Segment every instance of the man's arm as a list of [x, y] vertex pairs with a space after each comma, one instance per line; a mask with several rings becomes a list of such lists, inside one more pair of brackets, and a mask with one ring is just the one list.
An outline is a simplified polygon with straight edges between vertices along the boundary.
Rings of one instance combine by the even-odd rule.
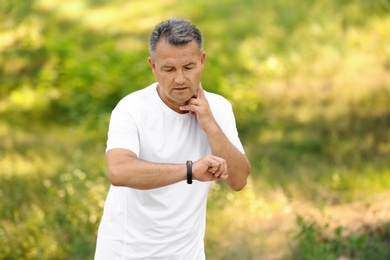
[[207, 132], [208, 139], [210, 144], [213, 155], [215, 155], [225, 159], [226, 160], [229, 177], [224, 181], [229, 185], [231, 189], [235, 191], [239, 191], [243, 189], [247, 182], [247, 177], [249, 176], [251, 169], [250, 163], [245, 154], [243, 154], [235, 147], [231, 143], [227, 138], [218, 125]]
[[233, 190], [238, 191], [245, 187], [249, 175], [251, 170], [251, 165], [245, 154], [242, 154], [228, 139], [218, 125], [212, 113], [209, 105], [204, 93], [202, 86], [200, 86], [198, 90], [198, 94], [196, 98], [192, 98], [189, 102], [189, 104], [180, 108], [182, 110], [189, 111], [196, 114], [200, 126], [206, 133], [213, 155], [223, 158], [226, 162], [229, 176], [225, 181]]
[[[187, 168], [185, 162], [182, 164], [166, 164], [146, 162], [137, 158], [136, 154], [129, 150], [116, 148], [107, 151], [108, 173], [111, 184], [115, 186], [125, 186], [137, 189], [144, 189], [142, 190], [157, 188], [183, 181], [187, 179]], [[192, 170], [193, 180], [204, 181], [223, 180], [228, 178], [225, 160], [216, 156], [209, 155], [193, 163]]]

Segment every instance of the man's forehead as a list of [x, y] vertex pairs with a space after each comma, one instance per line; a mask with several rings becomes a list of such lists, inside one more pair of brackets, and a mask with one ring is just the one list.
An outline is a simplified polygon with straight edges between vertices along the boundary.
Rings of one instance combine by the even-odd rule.
[[168, 68], [179, 67], [183, 67], [187, 66], [196, 65], [196, 62], [180, 63], [167, 62], [165, 62], [159, 63], [160, 67], [163, 68]]
[[191, 63], [194, 63], [198, 62], [201, 56], [198, 48], [189, 45], [185, 46], [179, 46], [181, 47], [169, 45], [171, 46], [161, 46], [161, 48], [157, 48], [156, 53], [156, 62], [166, 64], [179, 64], [183, 65]]

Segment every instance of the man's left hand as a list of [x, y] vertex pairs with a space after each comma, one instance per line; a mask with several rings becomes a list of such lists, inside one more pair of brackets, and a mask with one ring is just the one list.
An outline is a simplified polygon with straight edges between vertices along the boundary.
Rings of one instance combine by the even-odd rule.
[[200, 85], [197, 91], [196, 96], [191, 98], [188, 103], [187, 105], [180, 107], [180, 110], [187, 111], [188, 111], [192, 114], [195, 114], [197, 118], [199, 124], [202, 129], [206, 132], [216, 126], [217, 126], [217, 124], [211, 111], [208, 101], [206, 97], [203, 89], [201, 85]]

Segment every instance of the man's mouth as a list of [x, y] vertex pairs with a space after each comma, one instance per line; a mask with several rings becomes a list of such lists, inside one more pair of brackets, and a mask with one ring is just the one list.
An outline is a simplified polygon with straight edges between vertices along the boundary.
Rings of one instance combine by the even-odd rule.
[[187, 89], [187, 87], [178, 87], [173, 89], [181, 91]]

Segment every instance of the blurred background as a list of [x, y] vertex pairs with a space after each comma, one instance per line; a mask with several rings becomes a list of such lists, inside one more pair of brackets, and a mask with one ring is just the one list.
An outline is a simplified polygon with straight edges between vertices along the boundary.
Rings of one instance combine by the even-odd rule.
[[204, 89], [224, 95], [233, 104], [240, 136], [252, 165], [252, 171], [247, 188], [235, 194], [222, 183], [213, 183], [209, 197], [207, 221], [206, 252], [209, 259], [390, 259], [390, 0], [384, 0], [195, 0], [189, 1], [167, 0], [0, 0], [0, 259], [93, 259], [97, 230], [109, 184], [106, 173], [105, 144], [110, 113], [120, 99], [129, 93], [147, 86], [155, 81], [147, 62], [149, 34], [158, 22], [176, 16], [191, 20], [203, 33], [207, 57], [203, 80]]

